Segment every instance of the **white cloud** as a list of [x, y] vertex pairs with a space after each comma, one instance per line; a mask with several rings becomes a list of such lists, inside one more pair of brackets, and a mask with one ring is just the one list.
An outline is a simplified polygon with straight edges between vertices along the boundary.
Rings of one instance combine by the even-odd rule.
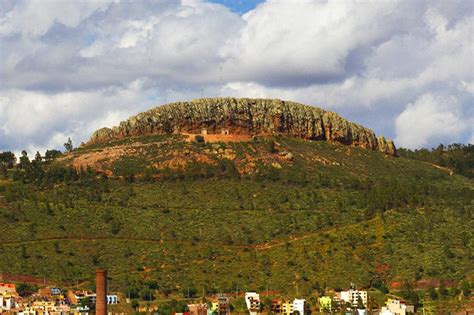
[[[433, 146], [438, 141], [467, 141], [472, 134], [469, 127], [453, 130], [448, 126], [450, 137], [433, 130], [430, 124], [441, 116], [459, 126], [468, 126], [473, 122], [474, 42], [472, 27], [474, 22], [472, 1], [387, 1], [367, 2], [343, 1], [269, 0], [243, 16], [233, 13], [223, 6], [199, 0], [133, 2], [31, 1], [4, 3], [0, 17], [0, 147], [9, 148], [61, 145], [64, 137], [70, 135], [78, 142], [86, 139], [93, 129], [116, 122], [130, 115], [162, 102], [199, 97], [201, 93], [205, 96], [250, 96], [289, 99], [332, 109], [387, 136], [395, 136], [402, 146]], [[426, 116], [424, 123], [416, 124], [418, 138], [414, 139], [410, 132], [413, 120], [410, 115]]]
[[60, 23], [70, 27], [75, 27], [84, 19], [97, 10], [101, 10], [109, 4], [103, 1], [52, 1], [30, 0], [28, 1], [19, 1], [15, 7], [0, 18], [0, 34], [7, 35], [18, 33], [34, 37], [44, 35], [54, 23]]
[[[122, 88], [113, 88], [84, 92], [62, 92], [51, 95], [41, 92], [14, 90], [4, 91], [0, 98], [0, 145], [0, 149], [11, 147], [18, 148], [31, 148], [35, 147], [48, 148], [61, 147], [67, 137], [71, 137], [77, 142], [86, 140], [93, 131], [103, 126], [116, 124], [124, 118], [138, 111], [146, 109], [152, 105], [147, 97], [151, 92], [143, 88], [143, 82], [138, 80]], [[19, 145], [17, 140], [21, 140]]]
[[458, 140], [462, 132], [466, 130], [467, 126], [461, 115], [459, 102], [456, 98], [429, 94], [421, 95], [413, 104], [408, 104], [404, 111], [396, 118], [396, 132], [397, 134], [396, 141], [399, 145], [410, 148], [416, 148], [429, 145], [437, 142], [441, 143], [446, 141], [451, 142]]

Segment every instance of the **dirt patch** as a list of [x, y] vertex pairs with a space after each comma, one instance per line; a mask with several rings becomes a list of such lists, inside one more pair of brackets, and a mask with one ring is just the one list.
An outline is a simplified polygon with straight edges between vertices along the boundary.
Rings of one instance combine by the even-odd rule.
[[107, 169], [107, 165], [119, 159], [123, 155], [127, 154], [127, 151], [125, 147], [113, 147], [111, 148], [105, 148], [100, 150], [83, 153], [79, 155], [73, 155], [68, 157], [70, 160], [71, 166], [78, 170], [83, 169], [92, 168], [98, 172], [103, 172], [110, 176], [111, 171]]

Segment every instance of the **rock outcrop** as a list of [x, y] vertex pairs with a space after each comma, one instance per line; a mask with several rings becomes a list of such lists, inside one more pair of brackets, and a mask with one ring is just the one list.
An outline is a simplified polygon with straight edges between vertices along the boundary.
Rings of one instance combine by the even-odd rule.
[[287, 136], [313, 140], [325, 140], [380, 151], [387, 154], [396, 155], [396, 149], [393, 142], [380, 136], [376, 137], [373, 131], [360, 125], [348, 121], [335, 113], [315, 107], [292, 102], [273, 99], [225, 98], [207, 98], [184, 102], [177, 102], [158, 107], [131, 117], [114, 128], [103, 128], [96, 131], [86, 145], [106, 142], [111, 140], [134, 136], [149, 134], [198, 133], [205, 132], [210, 134], [217, 133], [264, 135], [282, 134]]

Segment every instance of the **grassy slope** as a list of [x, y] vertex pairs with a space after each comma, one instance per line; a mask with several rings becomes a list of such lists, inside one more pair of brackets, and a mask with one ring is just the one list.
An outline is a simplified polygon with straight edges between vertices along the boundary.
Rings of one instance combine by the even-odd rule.
[[[96, 266], [105, 266], [111, 271], [114, 287], [124, 287], [146, 278], [157, 280], [162, 291], [175, 290], [189, 286], [210, 291], [225, 291], [269, 288], [291, 293], [298, 289], [300, 293], [309, 291], [317, 283], [331, 287], [345, 286], [352, 281], [365, 286], [378, 277], [387, 282], [394, 280], [424, 278], [462, 279], [473, 275], [474, 243], [472, 232], [468, 227], [473, 226], [473, 183], [458, 175], [451, 176], [421, 162], [399, 158], [386, 157], [379, 153], [345, 146], [283, 138], [278, 138], [281, 147], [296, 156], [292, 163], [281, 161], [282, 169], [265, 166], [263, 162], [276, 159], [268, 148], [268, 141], [221, 144], [221, 148], [233, 149], [237, 156], [236, 165], [247, 154], [256, 157], [259, 174], [241, 178], [218, 172], [219, 164], [213, 169], [195, 167], [186, 171], [186, 178], [131, 183], [121, 180], [94, 180], [87, 183], [61, 184], [52, 189], [40, 189], [32, 184], [1, 184], [8, 203], [0, 209], [0, 270], [9, 273], [38, 275], [69, 281], [88, 278]], [[152, 161], [161, 161], [169, 152], [184, 149], [202, 153], [213, 146], [173, 141], [164, 145], [152, 145], [140, 150], [132, 157], [123, 157], [109, 166], [118, 175], [147, 172], [146, 168]], [[190, 179], [192, 172], [202, 173], [204, 169], [214, 175], [210, 178]], [[164, 139], [149, 138], [139, 139], [143, 143]], [[328, 166], [317, 161], [322, 159], [332, 162]], [[148, 267], [147, 271], [136, 271], [143, 266]], [[216, 162], [220, 159], [209, 154]], [[78, 151], [84, 153], [91, 148]]]

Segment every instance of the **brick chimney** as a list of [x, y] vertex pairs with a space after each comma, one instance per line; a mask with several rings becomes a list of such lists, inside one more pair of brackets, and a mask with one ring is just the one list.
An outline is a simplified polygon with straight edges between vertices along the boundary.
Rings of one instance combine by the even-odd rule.
[[107, 270], [101, 269], [97, 269], [96, 272], [96, 315], [107, 315]]

